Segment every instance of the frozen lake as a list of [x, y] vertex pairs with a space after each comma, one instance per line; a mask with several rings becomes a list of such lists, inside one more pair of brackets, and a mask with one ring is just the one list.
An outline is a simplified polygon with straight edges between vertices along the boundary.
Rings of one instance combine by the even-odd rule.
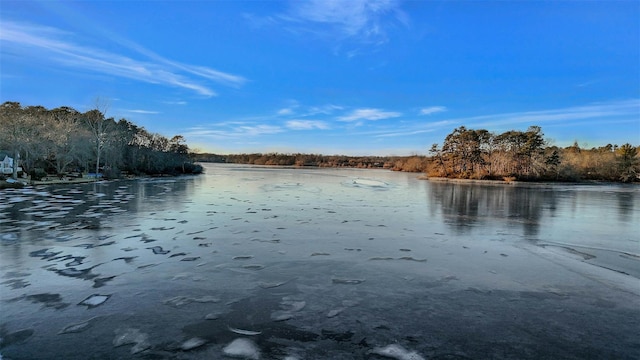
[[40, 187], [0, 191], [0, 351], [3, 359], [214, 359], [230, 357], [256, 359], [640, 359], [640, 187], [617, 185], [503, 185], [418, 181], [417, 175], [379, 170], [329, 169], [296, 169], [231, 165], [206, 165], [202, 176], [105, 182], [94, 184]]

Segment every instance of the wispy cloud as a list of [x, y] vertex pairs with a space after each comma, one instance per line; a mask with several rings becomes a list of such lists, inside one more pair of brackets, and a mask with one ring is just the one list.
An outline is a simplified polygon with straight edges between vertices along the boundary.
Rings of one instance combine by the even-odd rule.
[[429, 115], [441, 112], [443, 112], [447, 111], [447, 108], [443, 106], [430, 106], [432, 107], [428, 107], [420, 109], [419, 114], [422, 115]]
[[125, 109], [122, 111], [130, 113], [143, 114], [158, 114], [161, 112], [155, 111], [144, 110], [138, 109]]
[[282, 108], [276, 112], [278, 116], [279, 115], [290, 115], [294, 113], [294, 110], [291, 108]]
[[145, 60], [137, 59], [79, 43], [79, 38], [72, 33], [55, 28], [7, 21], [3, 21], [0, 25], [0, 41], [4, 45], [0, 48], [9, 49], [13, 52], [30, 54], [37, 52], [38, 58], [70, 68], [86, 70], [101, 74], [121, 77], [154, 84], [183, 88], [204, 96], [216, 96], [216, 92], [210, 88], [206, 81], [211, 81], [230, 86], [239, 86], [245, 83], [246, 79], [240, 76], [197, 65], [182, 64], [160, 56], [133, 43], [123, 40], [117, 41], [136, 51], [140, 57], [146, 58]]
[[382, 130], [366, 133], [375, 137], [386, 137], [407, 136], [438, 131], [449, 131], [460, 125], [477, 129], [481, 128], [497, 132], [535, 125], [546, 127], [571, 125], [576, 126], [592, 124], [596, 122], [600, 124], [613, 124], [634, 122], [640, 126], [640, 98], [630, 100], [596, 103], [580, 106], [546, 110], [503, 113], [466, 117], [450, 118], [435, 122], [397, 124], [393, 130]]
[[250, 124], [239, 122], [230, 122], [226, 123], [216, 124], [205, 126], [201, 126], [189, 128], [184, 134], [186, 137], [190, 137], [214, 139], [222, 139], [227, 140], [231, 138], [238, 139], [245, 139], [249, 137], [256, 137], [264, 135], [268, 135], [281, 133], [286, 130], [279, 126], [264, 124]]
[[276, 115], [286, 117], [294, 117], [298, 118], [311, 117], [326, 115], [331, 115], [339, 111], [344, 109], [344, 107], [337, 105], [332, 104], [328, 104], [317, 106], [308, 106], [300, 103], [294, 100], [288, 100], [290, 104], [276, 111]]
[[324, 130], [329, 129], [329, 125], [326, 122], [314, 120], [291, 120], [286, 122], [286, 127], [292, 130], [315, 130], [313, 129]]
[[391, 118], [395, 118], [401, 116], [402, 114], [398, 112], [385, 111], [380, 109], [372, 108], [363, 108], [361, 109], [357, 109], [353, 111], [349, 114], [344, 116], [339, 117], [338, 120], [348, 122], [367, 120], [373, 121], [386, 119]]
[[396, 0], [321, 0], [299, 1], [290, 1], [289, 11], [276, 17], [269, 17], [267, 23], [279, 22], [285, 24], [291, 31], [307, 34], [311, 33], [322, 38], [341, 41], [347, 40], [362, 44], [382, 44], [388, 41], [388, 31], [390, 27], [399, 24], [407, 27], [409, 22], [408, 17], [400, 8], [400, 2]]
[[328, 115], [332, 114], [336, 111], [338, 111], [344, 109], [344, 107], [338, 105], [328, 104], [326, 105], [318, 106], [314, 106], [310, 107], [307, 111], [307, 116], [322, 115]]
[[182, 100], [175, 100], [173, 101], [164, 101], [165, 104], [172, 105], [187, 105], [187, 102]]
[[640, 99], [633, 99], [631, 100], [596, 103], [585, 105], [556, 109], [536, 111], [530, 111], [488, 115], [456, 119], [459, 123], [467, 123], [475, 126], [492, 127], [502, 127], [520, 124], [541, 125], [551, 123], [555, 123], [573, 121], [591, 121], [595, 119], [605, 122], [622, 117], [636, 119], [640, 124]]
[[251, 136], [256, 136], [270, 134], [275, 134], [283, 132], [282, 128], [278, 126], [268, 125], [256, 125], [252, 126], [242, 126], [237, 129], [241, 134]]
[[386, 137], [391, 137], [408, 136], [420, 134], [433, 132], [441, 129], [451, 127], [454, 122], [449, 120], [440, 121], [416, 126], [412, 126], [398, 129], [391, 131], [380, 131], [372, 135], [375, 137], [383, 138]]

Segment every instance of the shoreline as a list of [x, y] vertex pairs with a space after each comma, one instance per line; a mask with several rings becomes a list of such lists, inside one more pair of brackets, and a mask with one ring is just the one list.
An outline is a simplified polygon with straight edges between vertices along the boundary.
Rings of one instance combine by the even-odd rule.
[[19, 188], [31, 186], [67, 185], [78, 184], [83, 184], [106, 181], [138, 180], [148, 178], [174, 177], [186, 175], [192, 175], [190, 174], [183, 174], [175, 175], [161, 174], [163, 175], [131, 176], [116, 178], [69, 178], [63, 179], [55, 178], [44, 180], [32, 181], [28, 179], [21, 179], [10, 182], [8, 181], [0, 181], [0, 190], [11, 188]]
[[493, 180], [489, 179], [485, 180], [479, 179], [462, 179], [458, 178], [436, 177], [430, 177], [423, 175], [419, 177], [420, 180], [424, 180], [438, 182], [455, 182], [460, 183], [481, 184], [485, 184], [506, 185], [527, 183], [528, 182], [517, 181]]
[[76, 178], [74, 179], [55, 179], [35, 181], [30, 181], [26, 184], [35, 186], [38, 185], [48, 185], [69, 184], [76, 184], [89, 183], [99, 181], [102, 179], [88, 178]]
[[586, 181], [521, 181], [515, 180], [511, 181], [486, 179], [485, 180], [479, 179], [463, 179], [457, 178], [435, 177], [429, 177], [425, 175], [421, 175], [417, 179], [438, 182], [449, 182], [471, 184], [496, 185], [530, 186], [568, 185], [630, 185], [639, 184], [634, 182], [630, 183], [625, 183], [609, 181], [600, 181], [596, 180]]

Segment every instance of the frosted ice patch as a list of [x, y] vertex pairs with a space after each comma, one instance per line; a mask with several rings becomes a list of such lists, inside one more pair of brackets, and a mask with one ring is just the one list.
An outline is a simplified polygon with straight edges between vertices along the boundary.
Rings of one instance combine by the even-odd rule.
[[359, 179], [361, 178], [353, 180], [353, 183], [359, 185], [372, 186], [376, 186], [380, 187], [389, 185], [386, 182], [378, 180], [368, 179]]
[[198, 337], [194, 337], [187, 340], [181, 344], [180, 348], [185, 351], [187, 351], [200, 347], [208, 342], [206, 340]]
[[220, 318], [221, 314], [219, 313], [210, 313], [204, 316], [205, 320], [216, 320]]
[[392, 186], [388, 183], [380, 180], [363, 178], [357, 178], [343, 183], [344, 185], [352, 187], [365, 188], [376, 190], [387, 190]]
[[266, 289], [278, 287], [285, 284], [287, 282], [260, 282], [258, 285], [262, 288]]
[[112, 343], [114, 347], [117, 347], [125, 345], [134, 344], [134, 345], [131, 349], [131, 354], [135, 354], [143, 351], [151, 347], [150, 343], [148, 341], [148, 334], [142, 333], [137, 329], [133, 328], [129, 328], [121, 329], [120, 328], [115, 331], [116, 335]]
[[334, 317], [338, 315], [344, 311], [346, 309], [342, 308], [340, 308], [331, 310], [327, 313], [327, 317], [330, 318]]
[[96, 307], [102, 304], [106, 301], [111, 297], [111, 295], [107, 295], [93, 294], [82, 301], [77, 305], [84, 305], [90, 308]]
[[385, 357], [400, 360], [426, 360], [416, 352], [412, 351], [408, 351], [401, 346], [396, 344], [392, 344], [385, 347], [379, 347], [372, 349], [371, 353]]
[[19, 240], [18, 239], [18, 235], [14, 233], [6, 233], [8, 234], [4, 234], [0, 235], [0, 240], [5, 241], [11, 242]]
[[179, 307], [191, 303], [195, 302], [200, 303], [216, 303], [220, 301], [220, 299], [212, 296], [193, 297], [183, 296], [177, 296], [172, 298], [164, 300], [163, 303], [174, 307]]
[[285, 311], [278, 310], [280, 311], [274, 311], [271, 315], [271, 319], [274, 321], [285, 321], [293, 318], [294, 317], [292, 313]]
[[281, 303], [281, 307], [285, 310], [289, 311], [290, 312], [297, 312], [301, 310], [306, 306], [306, 302], [304, 301], [296, 301], [285, 298], [284, 298], [282, 302]]
[[228, 329], [233, 332], [237, 334], [249, 336], [253, 336], [262, 334], [262, 332], [260, 331], [244, 330], [246, 329], [233, 328], [228, 326]]
[[282, 310], [274, 311], [271, 315], [271, 319], [275, 321], [285, 321], [290, 319], [294, 317], [293, 313], [302, 310], [306, 305], [306, 301], [298, 301], [289, 297], [284, 297], [282, 302], [279, 304]]
[[242, 268], [250, 270], [260, 270], [264, 268], [264, 265], [256, 264], [250, 264], [246, 265], [243, 265]]
[[228, 356], [232, 357], [257, 360], [260, 359], [260, 353], [259, 349], [255, 343], [251, 340], [242, 338], [239, 338], [234, 340], [229, 344], [223, 348], [223, 353]]
[[90, 319], [85, 321], [77, 323], [71, 324], [63, 328], [58, 334], [77, 333], [81, 332], [87, 329], [91, 326], [91, 321], [94, 319]]
[[337, 284], [341, 284], [354, 285], [363, 283], [366, 280], [362, 279], [347, 279], [333, 278], [332, 281], [332, 283]]

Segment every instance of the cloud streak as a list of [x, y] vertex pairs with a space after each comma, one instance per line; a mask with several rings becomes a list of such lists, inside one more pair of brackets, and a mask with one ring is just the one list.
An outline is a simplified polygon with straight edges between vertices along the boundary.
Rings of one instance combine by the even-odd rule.
[[571, 121], [591, 121], [595, 119], [605, 122], [622, 117], [633, 118], [640, 122], [640, 99], [633, 99], [631, 100], [599, 103], [558, 109], [519, 112], [479, 116], [459, 119], [455, 119], [459, 122], [465, 122], [475, 126], [496, 127], [519, 124], [541, 125], [547, 123], [559, 123]]
[[292, 1], [289, 11], [278, 18], [286, 23], [297, 26], [300, 31], [339, 40], [349, 40], [366, 44], [382, 44], [388, 41], [387, 29], [393, 22], [408, 26], [408, 16], [401, 10], [399, 1], [395, 0], [311, 0], [309, 1]]
[[421, 115], [431, 115], [436, 113], [443, 112], [447, 111], [447, 108], [443, 106], [432, 106], [430, 107], [422, 108], [419, 113]]
[[189, 128], [184, 134], [187, 137], [192, 137], [227, 140], [232, 138], [235, 139], [245, 139], [251, 137], [256, 137], [264, 135], [269, 135], [281, 133], [285, 131], [282, 127], [274, 125], [262, 124], [251, 124], [239, 122], [228, 122], [209, 126], [201, 126]]
[[291, 120], [286, 122], [286, 127], [292, 130], [315, 130], [313, 129], [322, 130], [326, 130], [330, 128], [327, 123], [322, 121], [310, 120]]
[[169, 60], [141, 47], [124, 40], [119, 41], [148, 59], [141, 60], [89, 46], [79, 44], [74, 34], [50, 27], [18, 23], [10, 21], [3, 21], [0, 25], [0, 41], [5, 49], [9, 49], [14, 53], [21, 55], [31, 55], [35, 52], [39, 56], [31, 58], [44, 59], [69, 68], [87, 70], [96, 73], [132, 79], [148, 83], [181, 88], [209, 97], [218, 95], [206, 83], [210, 81], [229, 86], [240, 86], [246, 82], [246, 78], [202, 66], [183, 64]]
[[374, 121], [392, 118], [400, 117], [402, 114], [398, 112], [385, 111], [380, 109], [374, 108], [364, 108], [360, 109], [356, 109], [349, 114], [344, 116], [339, 117], [338, 120], [348, 122], [360, 121], [365, 120]]
[[441, 121], [396, 127], [393, 131], [381, 131], [370, 134], [376, 137], [386, 137], [407, 136], [447, 129], [452, 131], [455, 127], [463, 125], [469, 128], [485, 128], [491, 131], [500, 131], [517, 128], [524, 124], [528, 126], [534, 125], [545, 126], [563, 126], [567, 125], [576, 126], [593, 123], [623, 123], [636, 122], [640, 127], [640, 99], [631, 99], [631, 100], [597, 103], [579, 106], [547, 110], [516, 112], [444, 119]]
[[139, 109], [125, 109], [124, 111], [126, 112], [140, 114], [160, 114], [160, 112], [156, 111], [143, 110]]

